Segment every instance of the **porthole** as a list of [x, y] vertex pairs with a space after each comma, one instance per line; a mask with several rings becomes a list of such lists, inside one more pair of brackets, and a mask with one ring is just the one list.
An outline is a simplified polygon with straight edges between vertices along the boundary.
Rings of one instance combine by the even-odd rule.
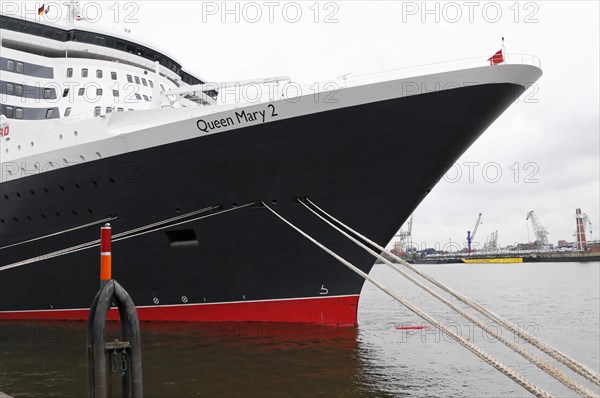
[[63, 139], [63, 135], [61, 133], [59, 136], [60, 141], [61, 140]]
[[80, 159], [85, 162], [85, 157], [82, 155], [80, 155]]
[[34, 147], [34, 142], [32, 142], [34, 141], [30, 142], [30, 146], [33, 147]]

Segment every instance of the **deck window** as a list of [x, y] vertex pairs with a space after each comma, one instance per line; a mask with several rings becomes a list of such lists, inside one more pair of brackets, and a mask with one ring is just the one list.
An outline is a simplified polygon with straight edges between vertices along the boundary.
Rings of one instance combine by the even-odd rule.
[[15, 94], [18, 96], [23, 96], [24, 94], [24, 89], [23, 85], [17, 84], [16, 86], [16, 90]]
[[97, 117], [95, 116], [100, 116], [101, 112], [101, 107], [98, 106], [94, 108], [94, 116]]
[[69, 88], [65, 88], [62, 95], [63, 99], [65, 96], [66, 98], [69, 93]]
[[118, 109], [117, 107], [117, 112], [123, 112], [124, 110], [124, 108], [119, 107]]
[[133, 79], [131, 75], [128, 74], [127, 76], [127, 80], [129, 83], [133, 83]]
[[51, 99], [52, 90], [49, 88], [45, 88], [44, 91], [44, 99]]
[[15, 62], [12, 60], [8, 60], [7, 63], [7, 70], [10, 71], [14, 71], [15, 69]]
[[78, 93], [79, 96], [83, 96], [85, 93], [85, 88], [79, 88]]
[[16, 62], [16, 72], [19, 73], [24, 73], [24, 66], [23, 62]]
[[96, 93], [96, 94], [98, 97], [102, 96], [103, 90], [101, 88], [97, 88]]
[[152, 80], [148, 80], [149, 84], [151, 88], [154, 88], [154, 85]]
[[23, 119], [23, 109], [21, 108], [16, 108], [15, 117], [18, 119]]
[[147, 95], [143, 95], [143, 97], [145, 101], [149, 101], [149, 99]]
[[66, 77], [70, 78], [73, 77], [73, 68], [68, 68], [66, 73]]
[[68, 117], [70, 115], [71, 111], [71, 107], [67, 107], [65, 110], [64, 115], [66, 117]]
[[102, 78], [103, 76], [103, 71], [101, 70], [96, 70], [96, 77], [98, 78]]
[[139, 93], [135, 93], [135, 95], [136, 99], [141, 100], [142, 99]]
[[119, 97], [119, 90], [112, 90], [114, 98], [115, 97]]
[[107, 107], [106, 110], [106, 114], [109, 114], [113, 112], [113, 108], [111, 107]]
[[53, 113], [53, 109], [47, 109], [46, 115], [46, 119], [52, 118]]
[[88, 70], [87, 68], [83, 68], [81, 71], [81, 77], [85, 78], [88, 77]]
[[140, 78], [138, 76], [134, 76], [134, 77], [136, 84], [140, 84]]
[[142, 80], [142, 84], [145, 86], [147, 86], [147, 82], [145, 78], [140, 79]]
[[5, 109], [6, 113], [6, 117], [9, 118], [13, 118], [14, 116], [14, 108], [10, 106], [6, 106]]
[[111, 79], [113, 80], [117, 80], [117, 73], [113, 71], [111, 73]]
[[7, 83], [6, 88], [7, 94], [9, 95], [13, 95], [14, 93], [14, 84], [10, 83]]

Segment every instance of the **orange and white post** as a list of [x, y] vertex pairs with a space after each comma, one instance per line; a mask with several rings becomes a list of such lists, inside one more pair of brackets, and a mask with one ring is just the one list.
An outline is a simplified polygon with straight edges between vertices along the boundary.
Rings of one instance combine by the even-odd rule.
[[111, 237], [112, 233], [110, 224], [106, 223], [101, 229], [101, 242], [100, 249], [101, 253], [100, 272], [100, 288], [103, 288], [106, 284], [112, 277], [112, 267], [111, 244]]

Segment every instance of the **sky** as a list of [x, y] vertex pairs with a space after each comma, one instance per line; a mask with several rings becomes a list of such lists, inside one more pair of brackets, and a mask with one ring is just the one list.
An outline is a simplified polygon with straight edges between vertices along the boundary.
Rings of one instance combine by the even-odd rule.
[[600, 10], [598, 1], [458, 1], [454, 2], [368, 1], [262, 1], [250, 2], [150, 1], [145, 2], [102, 2], [102, 24], [117, 24], [174, 55], [187, 70], [209, 81], [225, 81], [285, 75], [300, 83], [327, 81], [348, 73], [355, 75], [471, 57], [487, 58], [498, 50], [504, 36], [507, 53], [533, 54], [541, 59], [544, 74], [537, 84], [506, 111], [459, 160], [414, 212], [413, 241], [424, 247], [444, 246], [450, 242], [466, 245], [466, 231], [472, 229], [479, 213], [483, 214], [476, 241], [482, 245], [491, 232], [498, 230], [500, 246], [535, 240], [531, 228], [524, 219], [532, 209], [549, 232], [549, 242], [556, 244], [559, 239], [574, 241], [575, 209], [579, 207], [591, 218], [594, 239], [600, 235], [599, 20]]

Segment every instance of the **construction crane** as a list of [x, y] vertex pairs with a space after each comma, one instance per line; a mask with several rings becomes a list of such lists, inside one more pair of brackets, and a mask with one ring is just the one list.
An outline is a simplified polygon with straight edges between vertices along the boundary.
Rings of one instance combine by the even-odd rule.
[[474, 240], [478, 227], [481, 223], [481, 221], [482, 213], [479, 213], [478, 218], [471, 234], [471, 231], [467, 231], [467, 233], [468, 253], [472, 253], [472, 241]]
[[404, 253], [406, 248], [407, 243], [411, 241], [412, 231], [413, 219], [413, 215], [411, 215], [406, 225], [406, 231], [401, 228], [395, 236], [399, 239], [394, 245], [395, 251], [400, 254]]
[[533, 210], [532, 210], [527, 214], [526, 221], [530, 220], [531, 222], [536, 239], [535, 243], [539, 246], [544, 246], [548, 245], [548, 232], [544, 226], [541, 223], [535, 214]]
[[498, 232], [497, 230], [493, 232], [492, 232], [488, 239], [487, 239], [485, 244], [484, 247], [484, 251], [497, 251], [499, 248], [497, 241], [498, 243]]
[[590, 237], [592, 234], [592, 224], [589, 218], [586, 213], [582, 213], [580, 208], [577, 208], [575, 216], [576, 220], [576, 230], [574, 234], [577, 239], [577, 250], [586, 250], [587, 246], [587, 242], [586, 235], [588, 224]]

